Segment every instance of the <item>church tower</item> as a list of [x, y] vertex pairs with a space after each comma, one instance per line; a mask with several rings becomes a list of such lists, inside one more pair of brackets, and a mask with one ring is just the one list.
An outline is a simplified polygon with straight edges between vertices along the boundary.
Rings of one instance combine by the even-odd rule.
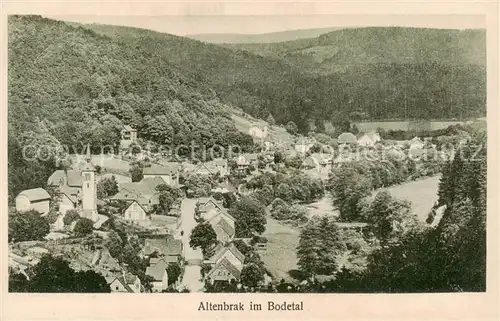
[[95, 222], [98, 220], [97, 209], [96, 180], [95, 182], [95, 169], [91, 162], [90, 147], [91, 146], [87, 145], [87, 150], [86, 163], [82, 171], [82, 203], [83, 217], [90, 219]]

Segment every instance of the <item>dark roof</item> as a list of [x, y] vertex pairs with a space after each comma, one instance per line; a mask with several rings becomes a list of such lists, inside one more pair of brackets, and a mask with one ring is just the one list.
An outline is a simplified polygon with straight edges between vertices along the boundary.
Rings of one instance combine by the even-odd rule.
[[174, 172], [178, 171], [181, 165], [179, 164], [172, 164], [168, 166], [162, 166], [153, 164], [151, 167], [144, 167], [143, 172], [144, 175], [168, 175]]
[[221, 218], [217, 224], [220, 228], [230, 236], [234, 236], [235, 232], [235, 229], [230, 225], [229, 224], [224, 218]]
[[224, 267], [225, 268], [237, 279], [239, 279], [241, 274], [241, 271], [231, 263], [228, 259], [225, 258], [219, 262], [209, 273], [208, 276], [209, 276], [220, 267]]
[[174, 237], [170, 235], [165, 238], [151, 239], [146, 239], [145, 244], [144, 251], [145, 255], [150, 255], [156, 251], [161, 254], [168, 256], [182, 255], [182, 241], [172, 238]]
[[123, 129], [126, 131], [137, 131], [129, 125], [125, 125]]
[[82, 178], [81, 173], [80, 171], [72, 170], [68, 170], [66, 174], [63, 170], [57, 170], [48, 178], [47, 185], [50, 186], [58, 186], [62, 185], [64, 180], [66, 175], [67, 175], [67, 185], [71, 187], [81, 187], [82, 185]]
[[161, 259], [150, 261], [150, 266], [146, 268], [146, 275], [153, 277], [155, 281], [161, 281], [163, 278], [166, 271], [166, 269], [168, 265], [164, 260]]
[[217, 262], [223, 256], [226, 251], [230, 251], [235, 257], [243, 263], [245, 258], [245, 257], [236, 247], [232, 242], [231, 244], [225, 247], [219, 244], [215, 249], [215, 254], [209, 259], [213, 262]]
[[31, 189], [22, 191], [18, 196], [23, 196], [27, 197], [30, 202], [46, 200], [48, 200], [52, 197], [50, 195], [45, 189], [41, 188], [34, 188], [36, 189]]

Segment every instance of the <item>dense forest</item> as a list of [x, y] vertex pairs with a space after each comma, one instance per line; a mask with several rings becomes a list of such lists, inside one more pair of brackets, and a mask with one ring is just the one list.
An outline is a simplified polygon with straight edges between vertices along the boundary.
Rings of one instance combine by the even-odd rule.
[[147, 30], [125, 27], [98, 25], [83, 25], [97, 32], [155, 53], [159, 53], [185, 72], [210, 85], [224, 102], [236, 106], [257, 117], [264, 118], [271, 112], [278, 123], [284, 124], [291, 120], [295, 122], [301, 131], [307, 132], [310, 122], [321, 123], [324, 119], [337, 123], [343, 118], [349, 118], [351, 112], [356, 111], [366, 120], [399, 119], [459, 119], [484, 116], [486, 108], [486, 43], [484, 30], [449, 30], [406, 28], [356, 28], [334, 31], [315, 38], [268, 44], [232, 44], [220, 46]]
[[237, 131], [231, 119], [227, 106], [220, 102], [213, 90], [177, 70], [166, 58], [137, 46], [117, 42], [87, 29], [70, 26], [66, 23], [35, 16], [11, 16], [9, 20], [8, 77], [9, 164], [9, 188], [12, 195], [26, 188], [42, 186], [56, 165], [51, 157], [57, 155], [47, 155], [46, 161], [28, 162], [22, 159], [22, 147], [29, 145], [54, 147], [48, 154], [55, 154], [55, 150], [59, 145], [74, 146], [80, 153], [82, 146], [88, 143], [98, 149], [104, 145], [116, 146], [120, 138], [120, 131], [126, 123], [138, 129], [139, 136], [159, 144], [189, 144], [193, 141], [200, 145], [211, 146], [216, 143], [225, 146], [230, 144], [253, 145], [251, 138]]

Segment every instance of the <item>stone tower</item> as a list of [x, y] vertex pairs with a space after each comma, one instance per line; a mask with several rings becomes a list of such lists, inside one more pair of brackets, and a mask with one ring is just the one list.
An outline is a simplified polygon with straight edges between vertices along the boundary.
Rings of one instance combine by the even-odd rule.
[[98, 220], [97, 209], [96, 180], [95, 182], [95, 169], [91, 162], [90, 147], [88, 144], [87, 149], [86, 163], [82, 171], [82, 207], [83, 217], [90, 219], [95, 222]]

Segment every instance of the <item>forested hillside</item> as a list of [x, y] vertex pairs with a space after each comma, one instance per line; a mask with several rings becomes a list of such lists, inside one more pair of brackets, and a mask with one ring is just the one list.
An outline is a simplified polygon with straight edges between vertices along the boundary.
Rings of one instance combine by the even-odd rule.
[[366, 120], [396, 119], [421, 119], [464, 118], [484, 116], [486, 108], [485, 34], [484, 30], [469, 30], [463, 31], [409, 28], [359, 28], [334, 31], [315, 38], [268, 44], [236, 44], [222, 45], [231, 49], [186, 38], [136, 28], [97, 25], [85, 25], [84, 27], [152, 52], [160, 54], [186, 73], [214, 88], [224, 102], [240, 107], [254, 116], [264, 118], [271, 112], [279, 124], [293, 120], [303, 132], [307, 132], [310, 122], [316, 122], [320, 131], [323, 120], [339, 121], [351, 117], [352, 111]]
[[33, 186], [43, 186], [44, 176], [30, 180], [23, 174], [27, 169], [21, 161], [9, 157], [20, 153], [19, 149], [27, 144], [45, 145], [44, 139], [52, 145], [60, 144], [81, 147], [89, 142], [98, 151], [102, 145], [117, 145], [123, 124], [128, 124], [138, 129], [140, 137], [162, 144], [190, 144], [192, 140], [201, 145], [253, 144], [250, 138], [237, 131], [230, 117], [228, 108], [220, 102], [213, 90], [182, 73], [163, 56], [146, 48], [116, 41], [87, 29], [70, 26], [65, 23], [35, 16], [10, 16], [8, 24], [9, 30], [8, 69], [9, 173], [12, 180], [8, 187], [16, 190]]

